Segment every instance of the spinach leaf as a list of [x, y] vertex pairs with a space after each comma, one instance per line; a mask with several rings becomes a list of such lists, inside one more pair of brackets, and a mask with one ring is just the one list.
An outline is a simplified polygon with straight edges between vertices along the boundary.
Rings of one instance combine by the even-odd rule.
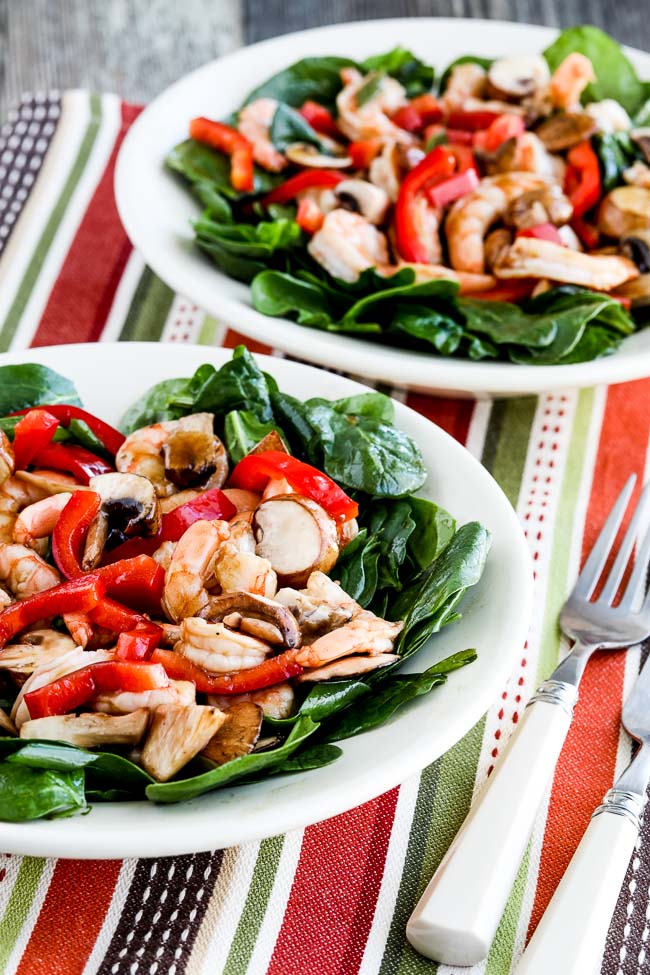
[[616, 41], [597, 27], [590, 25], [584, 25], [569, 28], [563, 31], [552, 45], [543, 52], [552, 72], [570, 53], [577, 52], [587, 56], [593, 65], [596, 81], [587, 86], [582, 96], [583, 103], [611, 98], [621, 103], [628, 113], [632, 115], [640, 108], [644, 98], [644, 90], [634, 68]]
[[608, 134], [598, 134], [592, 137], [592, 143], [599, 159], [603, 188], [604, 192], [608, 192], [623, 182], [623, 173], [633, 162], [637, 156], [637, 149], [626, 131]]
[[306, 771], [326, 766], [340, 758], [343, 753], [341, 749], [336, 746], [324, 743], [308, 746], [303, 750], [298, 751], [276, 770], [280, 774]]
[[273, 422], [261, 422], [253, 412], [242, 410], [234, 410], [227, 414], [224, 423], [224, 434], [226, 447], [232, 464], [236, 464], [254, 448], [265, 436], [274, 431], [278, 433], [287, 447], [286, 439], [281, 429]]
[[146, 796], [153, 801], [164, 803], [188, 800], [246, 777], [258, 775], [262, 770], [266, 773], [278, 770], [309, 736], [319, 729], [319, 725], [310, 718], [301, 716], [284, 742], [272, 750], [254, 753], [237, 758], [201, 774], [189, 778], [163, 783], [153, 783], [146, 788]]
[[366, 79], [363, 84], [358, 90], [356, 94], [355, 100], [357, 107], [362, 107], [375, 98], [380, 93], [383, 73], [372, 73]]
[[[192, 139], [188, 139], [174, 147], [165, 159], [167, 167], [185, 178], [192, 186], [200, 200], [209, 207], [210, 192], [228, 200], [235, 200], [245, 196], [232, 187], [230, 176], [231, 162], [228, 156]], [[283, 175], [270, 173], [256, 166], [254, 172], [254, 193], [267, 193], [285, 179]]]
[[590, 361], [596, 358], [611, 354], [620, 346], [622, 339], [620, 334], [609, 329], [591, 323], [583, 332], [581, 336], [571, 350], [562, 359], [562, 364], [576, 363]]
[[62, 743], [22, 739], [23, 745], [5, 760], [10, 763], [27, 767], [44, 769], [57, 772], [65, 772], [86, 768], [92, 775], [104, 781], [108, 779], [125, 791], [142, 792], [146, 785], [154, 781], [148, 773], [141, 768], [120, 755], [109, 752], [96, 752]]
[[466, 327], [469, 332], [485, 336], [499, 345], [516, 343], [529, 348], [538, 348], [550, 345], [556, 336], [557, 326], [553, 317], [540, 315], [534, 317], [525, 314], [519, 306], [505, 302], [489, 302], [473, 299], [463, 298], [458, 300], [458, 306], [466, 320]]
[[448, 356], [452, 355], [458, 350], [464, 333], [463, 326], [448, 313], [435, 308], [417, 304], [404, 302], [396, 305], [388, 330], [393, 333], [402, 333], [433, 346], [441, 355]]
[[283, 719], [276, 719], [265, 716], [265, 723], [275, 730], [290, 727], [295, 724], [300, 717], [309, 717], [314, 721], [321, 722], [347, 707], [360, 697], [368, 693], [370, 687], [361, 680], [355, 679], [333, 680], [314, 684], [296, 714], [291, 717]]
[[72, 815], [82, 811], [87, 807], [84, 791], [84, 769], [56, 772], [40, 768], [32, 768], [6, 762], [0, 763], [0, 821], [21, 822], [46, 817], [58, 817]]
[[251, 411], [261, 421], [267, 423], [273, 420], [270, 398], [269, 380], [259, 368], [250, 352], [243, 345], [235, 348], [231, 359], [217, 370], [211, 364], [205, 364], [199, 367], [180, 396], [175, 400], [176, 404], [185, 408], [189, 412], [211, 412], [219, 416], [234, 410], [242, 410]]
[[283, 152], [293, 143], [305, 143], [317, 147], [322, 153], [328, 154], [319, 135], [302, 115], [285, 104], [280, 103], [275, 112], [270, 130], [270, 140], [278, 151]]
[[410, 535], [408, 541], [408, 549], [409, 553], [419, 568], [424, 569], [439, 556], [451, 541], [456, 531], [456, 522], [450, 513], [433, 502], [423, 498], [409, 497], [408, 502], [415, 525], [415, 529]]
[[633, 120], [635, 127], [641, 128], [650, 126], [650, 83], [644, 81], [643, 85], [644, 89], [644, 98], [645, 100], [637, 112]]
[[188, 411], [174, 404], [176, 399], [185, 393], [189, 382], [188, 378], [178, 378], [161, 381], [145, 393], [129, 408], [120, 421], [120, 430], [127, 435], [140, 427], [167, 420], [177, 419]]
[[302, 232], [296, 223], [289, 220], [263, 221], [256, 224], [217, 223], [205, 215], [194, 224], [196, 245], [208, 255], [228, 275], [247, 282], [251, 281], [273, 261], [282, 261], [302, 240]]
[[19, 410], [44, 404], [53, 404], [67, 403], [81, 406], [81, 401], [72, 382], [48, 367], [38, 364], [27, 363], [23, 364], [0, 366], [0, 417]]
[[301, 324], [329, 330], [337, 330], [332, 318], [329, 303], [321, 288], [306, 281], [302, 281], [287, 273], [276, 271], [264, 270], [254, 278], [251, 288], [251, 299], [253, 307], [263, 314], [275, 317], [292, 316]]
[[312, 458], [317, 436], [316, 432], [307, 419], [305, 403], [285, 393], [278, 391], [271, 391], [271, 401], [274, 415], [288, 438], [292, 451], [310, 459]]
[[395, 78], [405, 87], [407, 97], [412, 98], [430, 91], [433, 85], [434, 77], [434, 69], [420, 60], [411, 51], [399, 46], [389, 52], [369, 57], [360, 66], [363, 73], [376, 72], [382, 72]]
[[[338, 412], [344, 415], [366, 416], [390, 424], [394, 422], [394, 407], [392, 399], [381, 392], [368, 392], [347, 397], [332, 401], [322, 400], [323, 403], [328, 403]], [[312, 399], [310, 403], [315, 404], [318, 400]]]
[[344, 590], [364, 608], [369, 606], [375, 595], [379, 581], [379, 564], [383, 548], [380, 538], [368, 535], [368, 529], [362, 528], [353, 540], [345, 547], [332, 571]]
[[458, 58], [451, 62], [442, 74], [438, 87], [439, 93], [444, 93], [447, 86], [453, 70], [456, 66], [464, 64], [476, 64], [483, 68], [487, 71], [495, 59], [491, 59], [473, 55], [466, 55]]
[[356, 62], [348, 58], [332, 56], [328, 57], [308, 57], [297, 62], [273, 76], [252, 91], [246, 99], [245, 105], [261, 97], [270, 97], [298, 109], [307, 100], [314, 100], [323, 105], [333, 108], [336, 97], [342, 86], [340, 72], [343, 67], [356, 67]]
[[408, 283], [404, 278], [400, 281], [397, 275], [385, 280], [389, 283], [380, 291], [372, 292], [357, 300], [346, 312], [341, 321], [341, 326], [350, 331], [361, 322], [366, 322], [371, 314], [387, 324], [393, 320], [394, 309], [396, 300], [402, 298], [414, 299], [419, 298], [437, 299], [445, 301], [454, 300], [460, 288], [456, 282], [444, 279], [418, 284], [414, 282], [414, 272], [410, 269], [405, 269], [413, 275], [413, 279]]

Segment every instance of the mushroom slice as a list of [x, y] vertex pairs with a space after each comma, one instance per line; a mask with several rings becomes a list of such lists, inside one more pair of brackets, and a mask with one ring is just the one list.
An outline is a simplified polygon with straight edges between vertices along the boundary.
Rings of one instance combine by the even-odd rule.
[[38, 668], [48, 664], [63, 656], [76, 648], [77, 644], [72, 638], [63, 633], [49, 629], [31, 631], [22, 635], [19, 643], [6, 645], [0, 654], [0, 670], [8, 670], [14, 675], [27, 676]]
[[638, 276], [638, 270], [632, 261], [619, 255], [592, 255], [570, 250], [566, 246], [543, 240], [519, 237], [493, 271], [498, 278], [546, 278], [565, 283], [580, 285], [602, 291], [608, 291]]
[[225, 448], [214, 432], [214, 414], [204, 412], [189, 415], [176, 421], [172, 430], [162, 448], [166, 478], [178, 487], [189, 488], [200, 486], [207, 488], [220, 488], [228, 475], [228, 461]]
[[264, 714], [260, 706], [248, 701], [242, 701], [229, 708], [225, 713], [223, 722], [202, 752], [202, 756], [218, 765], [222, 765], [234, 759], [251, 753], [259, 738]]
[[544, 57], [539, 55], [500, 58], [493, 62], [488, 71], [487, 78], [488, 93], [493, 97], [508, 102], [517, 102], [532, 95], [548, 83], [550, 79], [550, 70]]
[[484, 247], [486, 268], [490, 269], [496, 265], [504, 257], [512, 242], [513, 236], [511, 229], [501, 227], [494, 230], [489, 233], [485, 239]]
[[617, 295], [631, 299], [632, 307], [637, 309], [650, 307], [650, 273], [642, 273], [638, 278], [625, 284], [616, 290]]
[[160, 511], [163, 514], [169, 513], [185, 503], [192, 501], [201, 496], [202, 491], [195, 489], [187, 489], [168, 496], [159, 498]]
[[304, 586], [313, 570], [327, 572], [335, 565], [339, 552], [336, 523], [315, 501], [297, 494], [286, 494], [268, 499], [257, 508], [253, 520], [253, 529], [256, 541], [256, 553], [270, 562], [282, 586]]
[[343, 208], [360, 214], [369, 222], [377, 226], [381, 225], [385, 218], [390, 202], [387, 192], [367, 180], [357, 178], [344, 180], [335, 187], [334, 193], [337, 200], [337, 205]]
[[83, 570], [91, 570], [98, 565], [111, 534], [115, 533], [118, 540], [135, 535], [154, 535], [159, 531], [161, 520], [160, 509], [154, 485], [148, 478], [136, 474], [113, 472], [90, 478], [89, 487], [101, 497], [100, 511], [89, 527], [82, 563]]
[[16, 727], [7, 713], [0, 707], [0, 731], [12, 736], [14, 736], [18, 734]]
[[244, 513], [252, 513], [259, 504], [261, 500], [261, 496], [254, 492], [243, 489], [226, 488], [222, 491], [235, 507], [238, 515]]
[[650, 189], [633, 186], [620, 186], [611, 191], [602, 200], [598, 214], [598, 229], [609, 237], [620, 238], [633, 235], [638, 231], [647, 229], [650, 224]]
[[226, 715], [215, 707], [195, 705], [185, 707], [177, 705], [160, 705], [154, 710], [148, 734], [142, 752], [141, 759], [143, 768], [158, 781], [168, 781], [195, 756], [203, 750], [225, 721]]
[[630, 137], [640, 149], [646, 162], [650, 165], [650, 127], [634, 128], [630, 133]]
[[[527, 191], [512, 200], [508, 207], [504, 217], [506, 223], [519, 229], [529, 228], [540, 224], [550, 222], [560, 226], [571, 219], [573, 212], [572, 204], [557, 184], [550, 185]], [[494, 261], [493, 266], [498, 262]]]
[[147, 728], [149, 713], [146, 708], [141, 708], [126, 715], [116, 716], [100, 713], [68, 714], [27, 720], [20, 728], [20, 738], [39, 739], [54, 741], [64, 741], [79, 747], [91, 747], [104, 744], [137, 745], [142, 738]]
[[234, 591], [211, 597], [205, 607], [199, 612], [199, 616], [211, 622], [219, 622], [235, 613], [240, 617], [238, 628], [244, 630], [244, 618], [250, 618], [271, 624], [280, 636], [280, 642], [289, 649], [299, 647], [301, 640], [301, 633], [295, 617], [287, 607], [265, 597], [241, 591]]
[[87, 491], [92, 489], [87, 485], [79, 485], [72, 476], [66, 475], [59, 472], [46, 470], [29, 471], [16, 471], [15, 476], [21, 480], [36, 487], [40, 488], [48, 494], [69, 493], [72, 487], [76, 491], [82, 490]]
[[289, 452], [284, 442], [276, 430], [272, 430], [248, 452], [255, 455], [271, 451], [277, 451], [288, 454]]
[[586, 113], [559, 113], [551, 116], [539, 125], [534, 131], [549, 152], [559, 152], [570, 148], [591, 137], [598, 127], [595, 119]]
[[366, 673], [389, 665], [399, 660], [399, 655], [386, 653], [373, 656], [351, 656], [340, 659], [312, 670], [305, 671], [298, 677], [294, 679], [298, 682], [303, 683], [319, 682], [333, 678], [345, 678]]
[[632, 236], [626, 238], [621, 241], [621, 252], [627, 257], [635, 263], [642, 275], [647, 274], [650, 270], [650, 228], [646, 231], [639, 231]]
[[337, 169], [347, 168], [352, 165], [352, 158], [346, 155], [330, 155], [320, 152], [316, 146], [306, 143], [299, 142], [288, 145], [284, 153], [287, 159], [294, 164], [311, 168]]
[[291, 588], [283, 588], [276, 593], [275, 600], [290, 608], [298, 622], [304, 637], [314, 638], [339, 627], [348, 622], [361, 611], [361, 607], [335, 582], [322, 572], [314, 571], [309, 578], [306, 589], [301, 591]]

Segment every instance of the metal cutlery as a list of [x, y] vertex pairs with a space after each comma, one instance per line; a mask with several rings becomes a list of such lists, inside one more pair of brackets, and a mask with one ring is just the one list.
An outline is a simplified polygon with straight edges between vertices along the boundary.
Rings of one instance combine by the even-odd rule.
[[455, 965], [474, 965], [487, 956], [529, 838], [536, 815], [556, 765], [572, 719], [580, 680], [589, 659], [596, 649], [626, 647], [638, 643], [650, 634], [650, 599], [643, 598], [650, 547], [650, 531], [646, 532], [620, 604], [612, 605], [630, 560], [650, 493], [650, 484], [642, 493], [602, 591], [596, 600], [590, 601], [612, 550], [637, 478], [630, 476], [612, 509], [560, 615], [560, 628], [575, 642], [570, 653], [532, 696], [515, 733], [411, 916], [406, 929], [407, 938], [419, 952], [439, 962]]

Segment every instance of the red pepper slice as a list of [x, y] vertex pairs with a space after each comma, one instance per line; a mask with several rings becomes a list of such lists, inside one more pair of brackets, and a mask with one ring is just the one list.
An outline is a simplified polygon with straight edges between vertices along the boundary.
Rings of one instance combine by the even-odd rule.
[[573, 217], [569, 225], [574, 231], [585, 248], [589, 251], [598, 247], [600, 240], [600, 235], [597, 227], [581, 218], [577, 217]]
[[143, 554], [127, 560], [121, 560], [95, 570], [93, 574], [98, 576], [104, 584], [107, 594], [130, 606], [132, 605], [145, 612], [160, 613], [160, 602], [163, 594], [165, 575], [163, 568], [149, 556]]
[[163, 634], [162, 628], [153, 623], [139, 624], [134, 630], [119, 633], [115, 657], [124, 660], [148, 660], [160, 641]]
[[11, 605], [0, 614], [0, 647], [4, 646], [12, 637], [37, 621], [70, 612], [89, 612], [95, 608], [105, 593], [105, 583], [93, 572], [83, 577], [66, 582]]
[[183, 504], [163, 515], [160, 535], [156, 540], [158, 545], [164, 541], [178, 541], [190, 525], [199, 520], [222, 520], [229, 521], [236, 513], [236, 508], [226, 495], [220, 490], [213, 489], [203, 493], [198, 497]]
[[307, 198], [303, 198], [298, 205], [296, 216], [296, 222], [307, 234], [312, 235], [318, 231], [322, 227], [324, 220], [324, 214], [320, 208], [314, 200]]
[[474, 145], [474, 134], [468, 130], [457, 129], [451, 128], [447, 128], [447, 138], [449, 143], [455, 145], [460, 145], [469, 147]]
[[479, 177], [480, 175], [475, 156], [471, 148], [463, 145], [449, 145], [449, 150], [453, 155], [456, 161], [456, 171], [461, 174], [473, 170]]
[[489, 128], [495, 120], [501, 117], [501, 113], [488, 110], [475, 110], [467, 111], [457, 110], [451, 112], [448, 118], [448, 125], [453, 129], [457, 129], [469, 131], [477, 131]]
[[427, 195], [433, 206], [441, 208], [472, 191], [479, 185], [479, 177], [475, 169], [468, 169], [464, 172], [451, 177], [427, 190]]
[[391, 117], [392, 122], [397, 126], [411, 133], [421, 131], [424, 127], [424, 121], [423, 117], [417, 109], [410, 103], [399, 108]]
[[116, 633], [129, 632], [148, 625], [150, 621], [147, 617], [135, 611], [108, 597], [103, 597], [89, 614], [91, 622], [102, 628]]
[[92, 491], [75, 491], [59, 516], [52, 534], [52, 553], [57, 566], [65, 578], [74, 578], [82, 574], [81, 564], [88, 528], [98, 513], [101, 505], [100, 495]]
[[230, 156], [231, 160], [231, 168], [230, 177], [233, 188], [241, 192], [251, 192], [254, 188], [254, 171], [253, 148], [250, 142], [235, 129], [222, 123], [203, 117], [198, 117], [191, 120], [189, 132], [191, 138]]
[[496, 117], [490, 125], [484, 130], [475, 132], [473, 142], [474, 146], [489, 152], [494, 152], [505, 142], [512, 138], [517, 138], [525, 132], [525, 123], [522, 117], [509, 113], [505, 113]]
[[289, 650], [268, 659], [258, 666], [232, 674], [214, 676], [181, 655], [173, 651], [157, 648], [150, 658], [152, 662], [161, 664], [171, 679], [193, 681], [199, 693], [230, 694], [244, 693], [264, 688], [299, 675], [305, 669], [295, 661], [296, 650]]
[[517, 303], [524, 300], [530, 296], [535, 286], [538, 282], [538, 279], [527, 278], [500, 281], [494, 288], [484, 291], [472, 293], [469, 297], [474, 300], [496, 301], [503, 302]]
[[294, 489], [317, 502], [337, 521], [346, 521], [358, 515], [358, 505], [330, 478], [326, 474], [288, 454], [278, 451], [267, 451], [260, 454], [249, 454], [238, 463], [231, 474], [229, 482], [231, 486], [259, 492], [263, 491], [270, 478], [285, 478]]
[[573, 147], [569, 152], [567, 157], [569, 165], [565, 177], [565, 190], [573, 206], [574, 218], [579, 218], [594, 207], [601, 197], [602, 191], [600, 168], [598, 158], [589, 141], [585, 141]]
[[416, 166], [407, 174], [401, 186], [395, 209], [395, 225], [397, 249], [403, 260], [416, 263], [426, 263], [428, 259], [426, 246], [419, 237], [414, 209], [414, 203], [419, 193], [433, 180], [440, 181], [454, 174], [456, 166], [456, 159], [447, 146], [440, 145], [435, 148]]
[[352, 160], [353, 168], [359, 170], [363, 170], [368, 168], [373, 160], [381, 150], [382, 144], [380, 140], [376, 139], [352, 141], [347, 147], [347, 154]]
[[78, 481], [84, 484], [88, 484], [91, 478], [98, 475], [113, 472], [114, 467], [101, 458], [82, 447], [75, 445], [67, 445], [56, 443], [51, 443], [37, 452], [31, 463], [48, 468], [66, 471], [74, 475]]
[[148, 691], [169, 686], [169, 679], [161, 665], [142, 662], [124, 661], [104, 661], [82, 668], [24, 695], [24, 700], [32, 719], [63, 714], [82, 706], [98, 694], [118, 691], [137, 692]]
[[299, 193], [304, 190], [314, 188], [330, 188], [335, 186], [346, 178], [342, 174], [332, 170], [323, 169], [319, 170], [315, 169], [301, 172], [287, 180], [272, 190], [261, 200], [264, 205], [274, 203], [285, 203], [290, 201]]
[[23, 417], [17, 424], [15, 428], [13, 446], [16, 470], [25, 470], [37, 454], [50, 443], [59, 424], [59, 420], [44, 408], [25, 410]]
[[[67, 427], [72, 419], [83, 421], [99, 439], [110, 453], [115, 455], [126, 438], [123, 434], [94, 415], [79, 407], [68, 404], [44, 404], [38, 408], [45, 410], [59, 421], [63, 426]], [[11, 415], [20, 415], [27, 414], [33, 410], [25, 409]]]
[[556, 226], [551, 223], [544, 223], [532, 227], [518, 230], [515, 236], [519, 237], [540, 239], [552, 242], [562, 246], [566, 246]]
[[444, 111], [437, 98], [429, 93], [416, 97], [410, 101], [410, 107], [419, 113], [422, 119], [423, 126], [427, 126], [440, 121], [444, 115]]
[[336, 139], [341, 136], [333, 116], [327, 108], [312, 100], [307, 100], [298, 111], [316, 131]]

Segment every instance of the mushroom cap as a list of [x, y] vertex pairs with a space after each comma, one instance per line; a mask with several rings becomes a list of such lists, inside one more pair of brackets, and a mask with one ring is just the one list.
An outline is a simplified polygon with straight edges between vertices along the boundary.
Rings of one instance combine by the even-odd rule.
[[166, 478], [179, 488], [203, 487], [204, 489], [221, 487], [225, 481], [228, 473], [228, 460], [225, 448], [214, 432], [214, 414], [205, 412], [188, 415], [175, 422], [162, 448]]
[[210, 622], [218, 622], [233, 614], [238, 614], [242, 617], [252, 617], [272, 624], [279, 630], [284, 645], [290, 650], [301, 645], [301, 632], [295, 617], [287, 607], [265, 597], [241, 591], [234, 591], [215, 596], [211, 596], [208, 603], [197, 615]]

